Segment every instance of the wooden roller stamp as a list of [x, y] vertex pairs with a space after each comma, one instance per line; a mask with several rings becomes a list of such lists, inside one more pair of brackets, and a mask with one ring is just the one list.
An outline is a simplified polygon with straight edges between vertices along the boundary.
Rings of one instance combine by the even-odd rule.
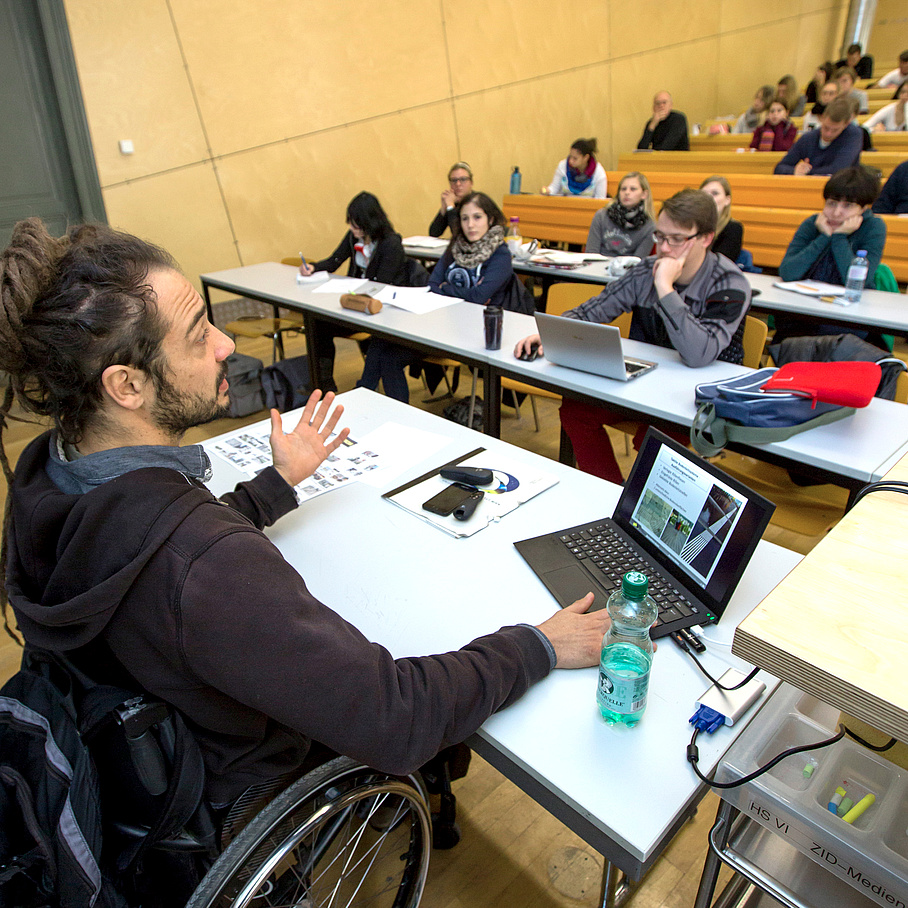
[[340, 303], [343, 308], [364, 312], [371, 315], [378, 313], [382, 308], [382, 303], [378, 300], [371, 297], [365, 294], [353, 294], [347, 293], [340, 296]]

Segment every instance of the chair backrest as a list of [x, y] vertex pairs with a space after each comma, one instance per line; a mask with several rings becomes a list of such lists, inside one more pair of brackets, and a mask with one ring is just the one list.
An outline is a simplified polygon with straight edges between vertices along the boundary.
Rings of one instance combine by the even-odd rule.
[[743, 365], [752, 368], [760, 368], [762, 361], [768, 330], [767, 324], [760, 319], [747, 314], [742, 340], [743, 352]]
[[891, 268], [886, 264], [880, 261], [874, 274], [874, 284], [876, 290], [898, 293], [900, 292], [898, 283]]
[[601, 285], [585, 283], [564, 282], [554, 284], [550, 287], [547, 300], [546, 313], [552, 315], [560, 315], [602, 292], [603, 288]]
[[280, 260], [282, 264], [292, 265], [299, 268], [301, 264], [301, 260], [299, 255], [294, 255], [296, 256], [285, 257]]
[[908, 372], [901, 372], [897, 379], [894, 400], [897, 402], [908, 403]]
[[610, 324], [619, 329], [620, 334], [623, 339], [627, 339], [629, 336], [629, 332], [632, 319], [632, 312], [624, 312], [613, 320]]

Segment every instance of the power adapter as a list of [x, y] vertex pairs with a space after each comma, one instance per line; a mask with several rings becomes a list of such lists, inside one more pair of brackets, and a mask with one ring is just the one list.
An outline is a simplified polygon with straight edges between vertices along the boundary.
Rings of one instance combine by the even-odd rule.
[[[732, 726], [739, 720], [762, 695], [766, 688], [764, 682], [753, 679], [737, 690], [722, 690], [713, 684], [698, 700], [698, 706], [711, 710], [723, 718], [725, 725]], [[718, 680], [724, 687], [731, 687], [743, 681], [746, 676], [731, 667]]]

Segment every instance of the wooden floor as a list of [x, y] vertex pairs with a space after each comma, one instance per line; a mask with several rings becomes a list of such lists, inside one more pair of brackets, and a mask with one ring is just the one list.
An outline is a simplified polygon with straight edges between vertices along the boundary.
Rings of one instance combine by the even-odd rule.
[[[475, 756], [468, 778], [454, 784], [459, 803], [458, 817], [464, 838], [454, 850], [433, 854], [428, 885], [422, 904], [427, 908], [538, 908], [596, 905], [602, 868], [601, 857], [489, 765]], [[715, 815], [718, 799], [709, 793], [695, 818], [681, 831], [633, 897], [633, 908], [680, 908], [692, 905], [706, 850], [706, 835]], [[538, 400], [542, 431], [535, 432], [528, 400], [519, 419], [506, 407], [502, 417], [502, 439], [552, 458], [558, 458], [559, 424], [556, 402]], [[341, 391], [352, 388], [361, 371], [363, 361], [354, 343], [339, 339], [336, 377]], [[30, 424], [12, 423], [4, 439], [12, 462], [40, 428]], [[190, 432], [185, 441], [194, 443], [263, 417], [264, 413], [242, 420], [222, 420]], [[18, 668], [19, 650], [5, 635], [0, 635], [0, 681]], [[766, 538], [801, 551], [808, 551], [817, 540], [771, 527]], [[439, 414], [447, 402], [424, 404], [421, 384], [411, 380], [411, 403]], [[268, 343], [241, 340], [240, 351], [258, 356], [267, 363], [271, 357]], [[614, 446], [625, 474], [633, 459], [625, 455], [624, 437], [615, 432]], [[303, 340], [288, 341], [287, 356], [304, 351]], [[470, 383], [465, 379], [458, 396], [468, 393]], [[0, 505], [5, 499], [5, 487], [0, 490]], [[680, 752], [665, 759], [684, 759]]]

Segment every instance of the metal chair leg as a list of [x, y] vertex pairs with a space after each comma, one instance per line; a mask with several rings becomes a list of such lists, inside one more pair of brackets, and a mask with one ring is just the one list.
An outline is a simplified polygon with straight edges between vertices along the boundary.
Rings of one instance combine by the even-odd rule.
[[534, 395], [530, 394], [531, 407], [534, 419], [535, 426], [535, 430], [538, 434], [540, 431], [540, 425], [536, 400], [536, 398]]

